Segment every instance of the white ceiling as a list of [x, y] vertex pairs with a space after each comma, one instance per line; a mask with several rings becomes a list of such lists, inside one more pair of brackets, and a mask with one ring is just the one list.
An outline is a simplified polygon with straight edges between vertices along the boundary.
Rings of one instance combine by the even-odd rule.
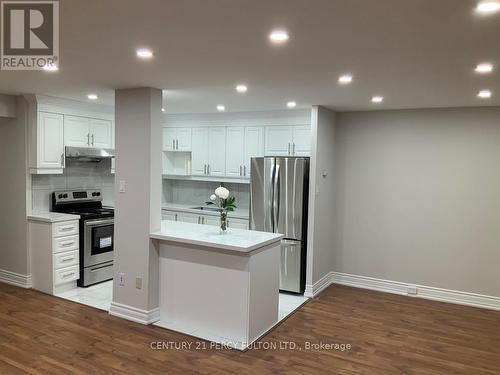
[[[61, 56], [60, 71], [55, 73], [15, 71], [0, 71], [0, 92], [9, 94], [38, 93], [86, 100], [86, 92], [97, 92], [102, 102], [113, 103], [113, 89], [146, 86], [166, 89], [165, 108], [171, 113], [194, 112], [214, 112], [216, 104], [224, 104], [228, 111], [246, 111], [284, 108], [287, 101], [293, 99], [302, 107], [318, 104], [341, 110], [351, 110], [500, 105], [500, 13], [481, 17], [474, 12], [476, 0], [135, 0], [61, 0]], [[269, 31], [277, 26], [284, 27], [290, 32], [290, 42], [278, 47], [270, 44], [267, 38]], [[472, 71], [475, 65], [483, 60], [494, 63], [497, 69], [491, 75], [479, 76]], [[135, 47], [150, 46], [156, 55], [152, 61], [139, 61], [135, 56]], [[344, 88], [336, 83], [338, 75], [350, 71], [354, 76], [353, 84]], [[486, 88], [493, 91], [492, 99], [484, 101], [476, 97], [478, 90]], [[236, 94], [234, 87], [238, 82], [246, 82], [249, 88], [245, 95]], [[386, 98], [382, 105], [371, 105], [370, 99], [373, 94], [381, 94]]]

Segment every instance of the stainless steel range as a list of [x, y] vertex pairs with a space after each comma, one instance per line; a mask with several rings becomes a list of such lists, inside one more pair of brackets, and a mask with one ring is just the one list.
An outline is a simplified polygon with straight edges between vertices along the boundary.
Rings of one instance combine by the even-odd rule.
[[52, 194], [52, 211], [57, 212], [80, 215], [80, 220], [79, 224], [80, 230], [80, 278], [77, 283], [78, 287], [86, 287], [104, 281], [112, 279], [113, 275], [114, 241], [114, 210], [111, 208], [103, 208], [102, 203], [102, 194], [100, 190], [78, 190], [76, 191], [57, 191]]

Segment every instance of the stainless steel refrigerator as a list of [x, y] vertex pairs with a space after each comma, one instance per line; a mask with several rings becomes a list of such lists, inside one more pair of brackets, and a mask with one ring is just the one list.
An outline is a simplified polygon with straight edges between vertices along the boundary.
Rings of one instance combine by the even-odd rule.
[[251, 198], [250, 221], [250, 228], [254, 230], [285, 234], [281, 244], [280, 290], [303, 294], [305, 285], [307, 225], [309, 174], [309, 157], [258, 157], [251, 159], [251, 181], [250, 194]]

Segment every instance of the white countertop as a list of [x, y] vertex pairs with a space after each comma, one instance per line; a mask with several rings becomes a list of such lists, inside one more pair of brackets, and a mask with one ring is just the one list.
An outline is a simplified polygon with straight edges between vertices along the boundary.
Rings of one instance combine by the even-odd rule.
[[278, 242], [285, 236], [281, 234], [230, 228], [226, 234], [219, 234], [219, 227], [204, 225], [163, 220], [161, 223], [161, 231], [151, 233], [150, 238], [186, 244], [190, 244], [218, 249], [227, 250], [243, 253], [248, 253], [273, 243]]
[[[219, 216], [219, 212], [214, 211], [206, 210], [193, 209], [193, 207], [202, 206], [207, 206], [203, 204], [195, 205], [197, 204], [186, 205], [188, 204], [166, 203], [162, 203], [162, 209], [176, 211], [199, 214], [215, 216]], [[249, 210], [242, 208], [238, 208], [233, 211], [228, 213], [228, 217], [231, 218], [249, 219]]]
[[33, 221], [51, 223], [67, 221], [74, 220], [79, 220], [81, 216], [77, 215], [60, 213], [52, 212], [32, 212], [32, 214], [27, 216], [28, 220]]

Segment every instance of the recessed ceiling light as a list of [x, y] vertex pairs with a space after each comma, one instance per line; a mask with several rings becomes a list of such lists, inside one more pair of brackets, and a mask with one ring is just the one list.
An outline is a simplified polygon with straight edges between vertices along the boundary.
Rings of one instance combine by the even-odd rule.
[[478, 94], [477, 96], [482, 99], [486, 99], [491, 98], [492, 94], [490, 90], [481, 90]]
[[291, 101], [287, 102], [287, 107], [290, 108], [295, 108], [297, 104], [296, 103], [295, 101]]
[[483, 0], [478, 3], [476, 7], [476, 11], [478, 12], [487, 14], [488, 13], [492, 13], [497, 11], [500, 10], [500, 1], [496, 0]]
[[344, 74], [346, 75], [341, 75], [338, 80], [339, 83], [342, 84], [347, 84], [351, 83], [353, 79], [352, 75], [348, 74]]
[[164, 112], [165, 112], [165, 108], [161, 108], [161, 111]]
[[371, 100], [372, 103], [382, 103], [384, 99], [382, 96], [373, 96]]
[[493, 65], [488, 63], [481, 63], [476, 66], [475, 71], [478, 73], [489, 73], [493, 71]]
[[96, 100], [98, 99], [98, 95], [93, 93], [87, 95], [88, 99], [92, 100]]
[[46, 64], [45, 66], [44, 64], [43, 70], [51, 72], [57, 71], [59, 70], [57, 65], [53, 64]]
[[153, 57], [153, 53], [151, 50], [144, 48], [140, 48], [142, 49], [137, 49], [136, 52], [137, 57], [141, 58], [142, 59], [150, 59]]
[[278, 29], [274, 30], [270, 33], [269, 38], [271, 41], [272, 42], [278, 44], [288, 41], [289, 37], [289, 35], [287, 31], [282, 29]]
[[225, 111], [225, 106], [223, 105], [217, 105], [216, 109], [221, 112], [224, 111]]
[[246, 85], [240, 84], [236, 86], [236, 91], [239, 93], [246, 93], [248, 89]]

